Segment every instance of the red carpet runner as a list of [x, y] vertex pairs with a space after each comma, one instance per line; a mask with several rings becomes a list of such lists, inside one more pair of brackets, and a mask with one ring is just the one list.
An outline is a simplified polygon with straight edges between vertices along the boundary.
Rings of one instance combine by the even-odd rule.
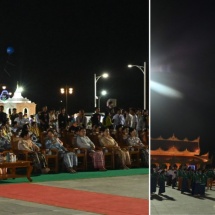
[[3, 197], [26, 201], [60, 207], [96, 213], [100, 214], [115, 215], [149, 215], [149, 210], [148, 205], [149, 201], [143, 199], [119, 196], [109, 194], [105, 194], [93, 192], [84, 191], [62, 188], [33, 184], [24, 184], [2, 185], [0, 187], [0, 196]]

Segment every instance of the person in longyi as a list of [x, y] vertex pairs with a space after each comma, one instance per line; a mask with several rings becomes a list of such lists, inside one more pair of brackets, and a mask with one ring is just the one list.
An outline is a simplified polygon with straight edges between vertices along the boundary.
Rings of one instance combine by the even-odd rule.
[[43, 173], [47, 173], [51, 170], [48, 167], [45, 157], [41, 152], [39, 147], [31, 140], [30, 135], [28, 130], [22, 130], [21, 135], [20, 133], [21, 140], [19, 140], [18, 145], [18, 149], [20, 150], [24, 150], [29, 152], [28, 157], [33, 160], [33, 164], [35, 168]]
[[129, 167], [127, 167], [131, 165], [131, 163], [130, 156], [128, 151], [126, 150], [121, 149], [115, 139], [112, 137], [111, 136], [108, 128], [102, 128], [101, 130], [102, 134], [99, 140], [101, 145], [101, 146], [109, 148], [114, 148], [115, 155], [116, 154], [117, 154], [119, 158], [121, 164], [121, 168], [124, 169], [129, 169]]

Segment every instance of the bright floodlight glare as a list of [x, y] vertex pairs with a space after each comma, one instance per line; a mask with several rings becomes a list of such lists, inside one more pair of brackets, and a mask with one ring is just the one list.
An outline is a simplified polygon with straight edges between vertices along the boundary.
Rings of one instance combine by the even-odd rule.
[[103, 78], [107, 78], [109, 75], [106, 73], [105, 72], [102, 76]]
[[73, 88], [69, 88], [69, 94], [72, 94], [73, 92]]
[[183, 97], [182, 93], [174, 89], [159, 83], [152, 81], [150, 81], [151, 89], [160, 94], [170, 97], [177, 98], [181, 98]]
[[6, 86], [2, 86], [2, 89], [5, 90], [6, 88]]
[[61, 94], [64, 94], [65, 92], [64, 88], [61, 88], [60, 90]]
[[130, 68], [133, 66], [130, 64], [127, 66]]
[[23, 92], [24, 91], [23, 87], [19, 87], [19, 92]]
[[107, 93], [106, 89], [105, 91], [104, 89], [101, 93], [102, 95], [106, 95]]

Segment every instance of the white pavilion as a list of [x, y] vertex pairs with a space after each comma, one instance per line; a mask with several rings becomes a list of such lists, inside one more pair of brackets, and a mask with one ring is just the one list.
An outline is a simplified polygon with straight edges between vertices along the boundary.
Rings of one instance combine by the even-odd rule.
[[7, 100], [1, 100], [0, 98], [0, 105], [3, 105], [4, 107], [4, 112], [7, 113], [8, 117], [12, 112], [12, 109], [15, 108], [17, 109], [17, 113], [22, 112], [23, 114], [27, 114], [28, 118], [30, 115], [34, 115], [36, 112], [36, 104], [32, 102], [28, 99], [23, 97], [21, 93], [22, 92], [22, 88], [19, 87], [17, 83], [17, 87], [12, 98], [8, 98]]

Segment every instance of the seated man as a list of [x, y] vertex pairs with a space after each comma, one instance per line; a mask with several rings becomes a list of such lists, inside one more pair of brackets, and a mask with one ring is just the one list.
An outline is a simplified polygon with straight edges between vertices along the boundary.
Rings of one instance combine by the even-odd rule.
[[64, 147], [62, 142], [55, 136], [55, 133], [52, 129], [48, 130], [46, 142], [45, 143], [46, 149], [54, 149], [58, 150], [58, 151], [60, 155], [63, 159], [63, 161], [69, 173], [76, 173], [76, 171], [72, 168], [75, 166], [77, 166], [78, 162], [78, 160], [76, 154], [74, 152], [70, 152]]
[[101, 171], [106, 171], [105, 166], [104, 156], [102, 151], [100, 150], [95, 150], [95, 146], [93, 142], [90, 140], [88, 136], [86, 136], [86, 129], [82, 127], [79, 127], [78, 129], [78, 133], [76, 141], [78, 147], [80, 148], [84, 148], [88, 150], [90, 157], [92, 157], [93, 163], [95, 169], [99, 169]]
[[11, 126], [11, 131], [12, 135], [16, 136], [20, 136], [22, 130], [23, 129], [19, 127], [17, 121], [15, 121]]
[[40, 152], [40, 148], [35, 144], [34, 144], [30, 138], [29, 131], [27, 130], [23, 130], [20, 135], [21, 139], [18, 143], [18, 149], [20, 150], [24, 150], [29, 152], [29, 157], [33, 160], [33, 164], [36, 168], [38, 170], [42, 172], [43, 173], [47, 173], [51, 170], [47, 167], [47, 163], [44, 155]]
[[14, 119], [14, 122], [17, 122], [18, 127], [22, 129], [23, 125], [29, 123], [29, 119], [24, 117], [21, 111], [20, 113], [19, 111], [18, 116], [18, 117]]
[[149, 165], [149, 153], [147, 147], [142, 143], [140, 139], [137, 135], [136, 129], [132, 128], [129, 128], [129, 135], [127, 139], [127, 142], [128, 146], [132, 146], [139, 147], [140, 149], [140, 153], [141, 159], [143, 164]]

